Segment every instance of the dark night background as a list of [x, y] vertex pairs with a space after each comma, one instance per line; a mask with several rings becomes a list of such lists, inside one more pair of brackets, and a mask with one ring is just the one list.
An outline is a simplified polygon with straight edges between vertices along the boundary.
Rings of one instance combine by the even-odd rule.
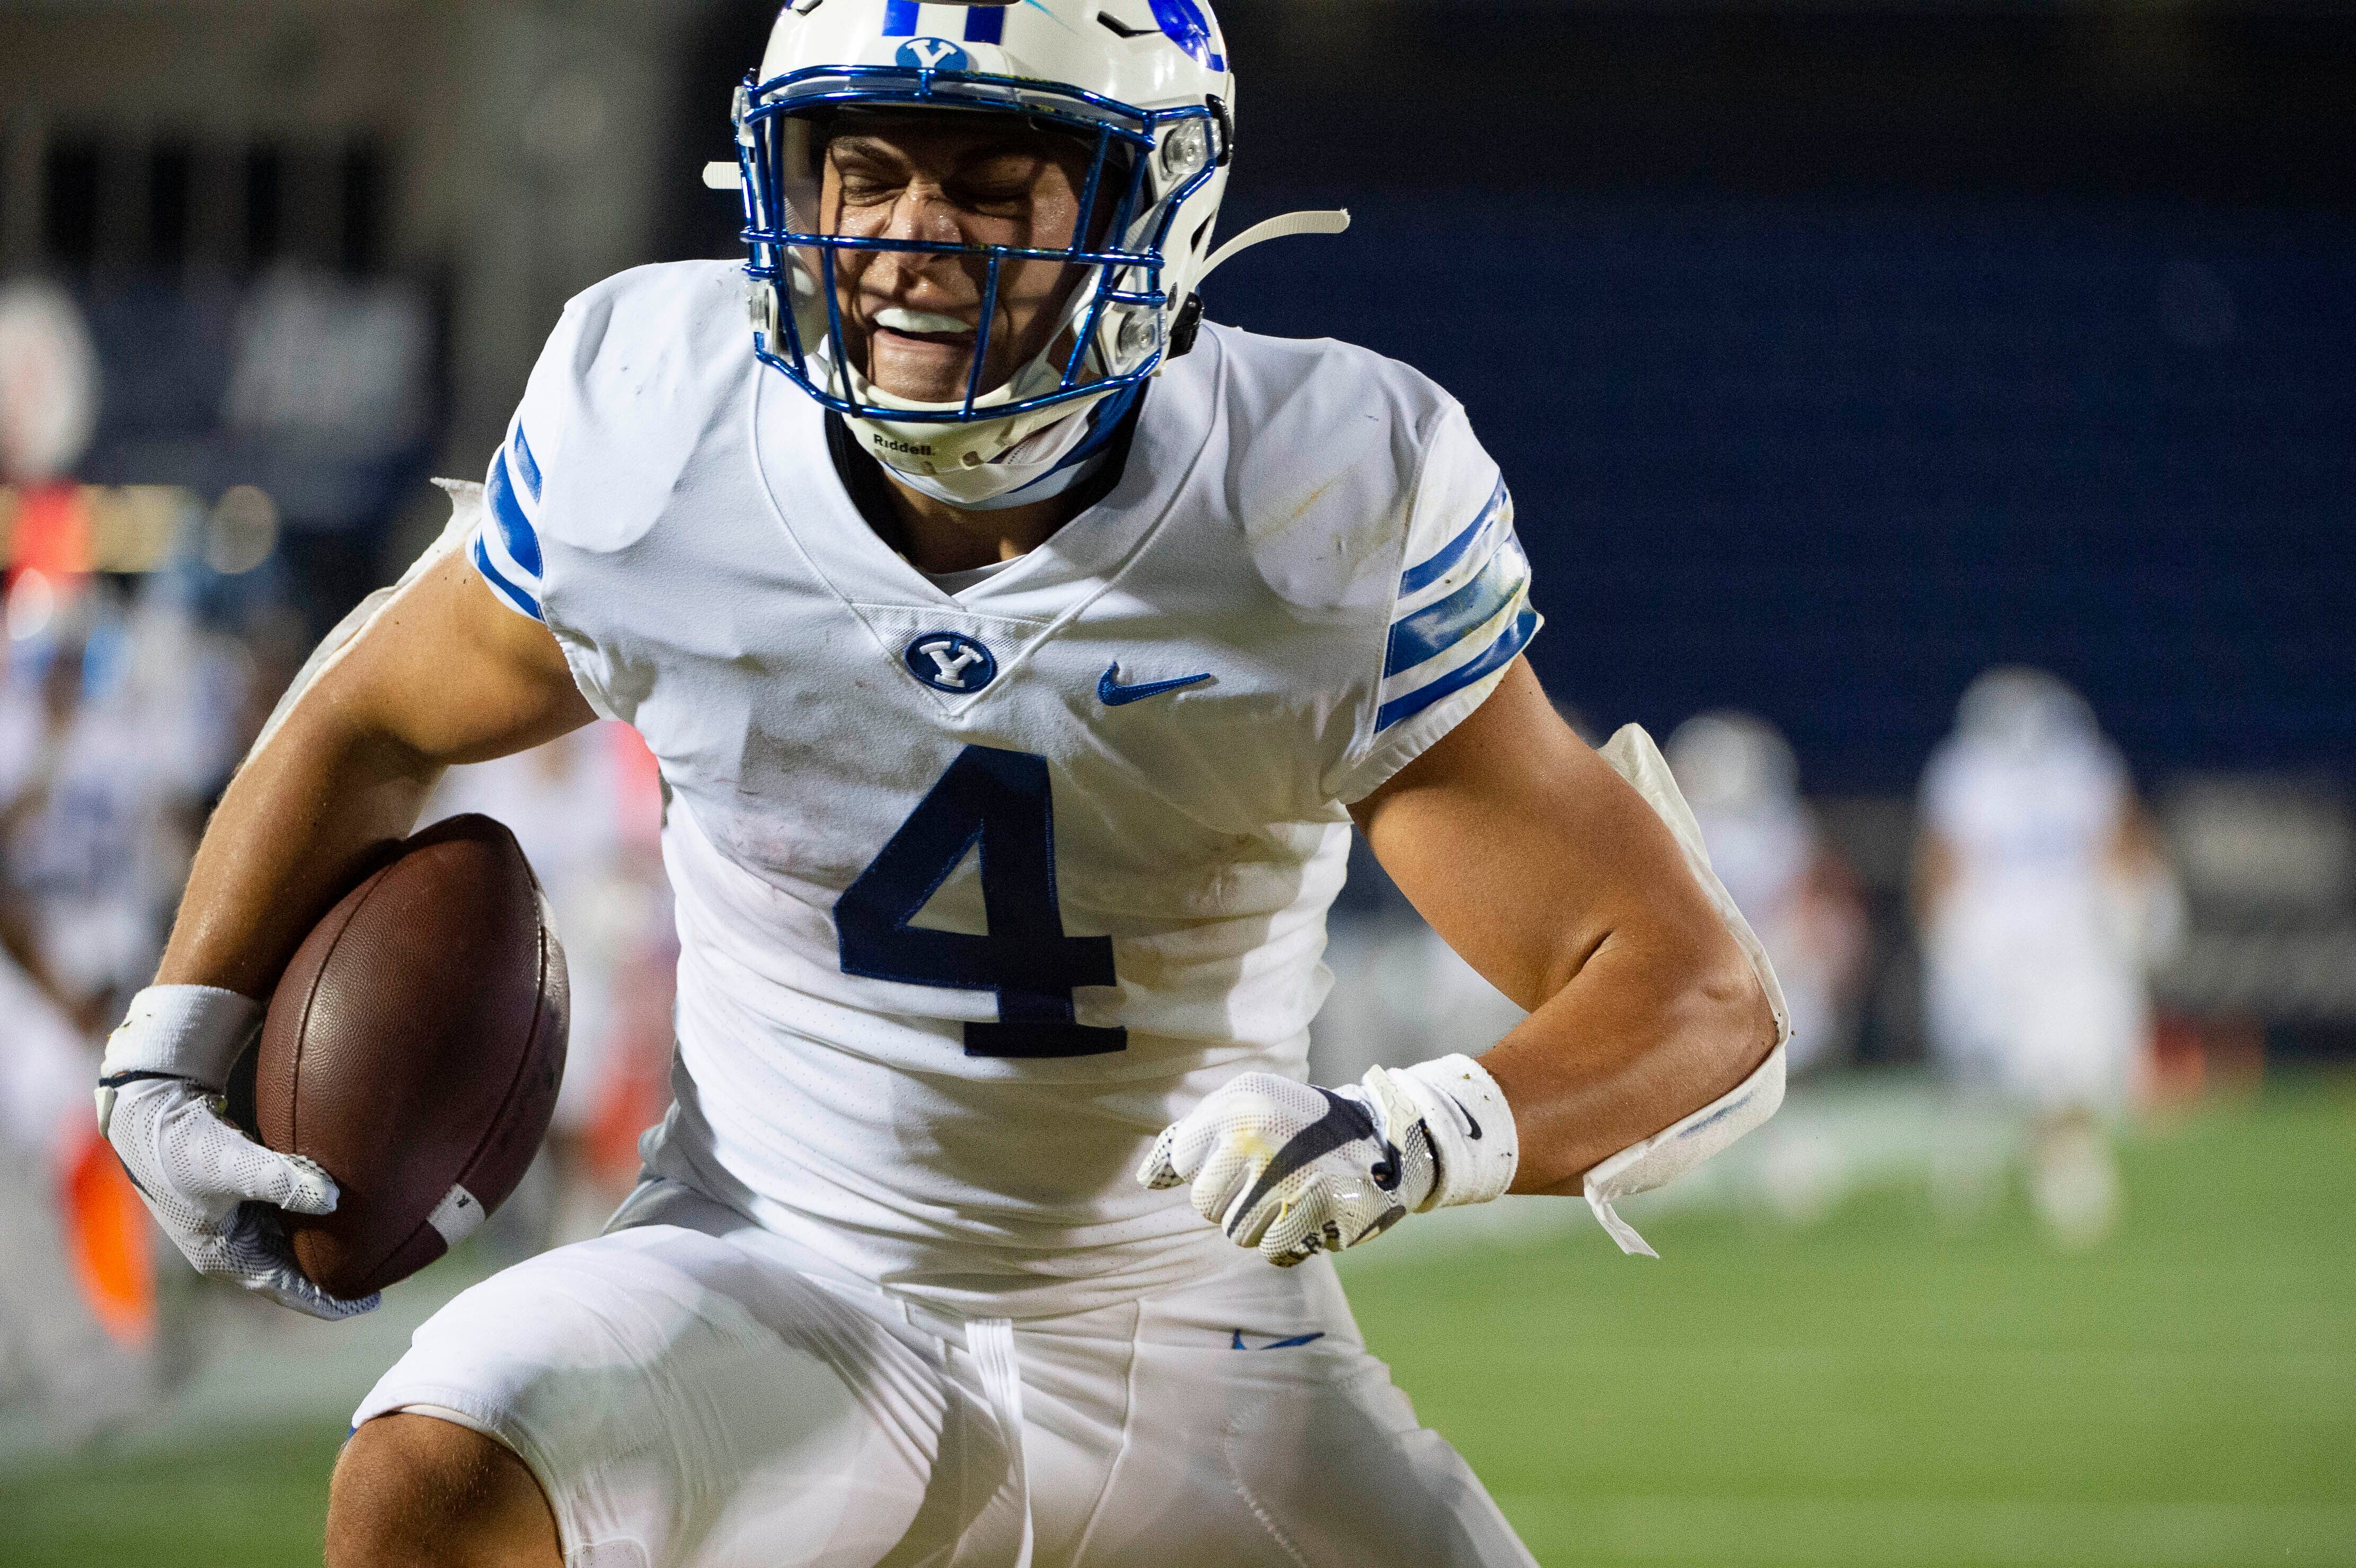
[[[1300, 205], [1351, 208], [1349, 235], [1275, 244], [1226, 269], [1207, 291], [1210, 317], [1279, 335], [1344, 337], [1415, 363], [1458, 394], [1508, 477], [1550, 625], [1531, 655], [1552, 690], [1604, 726], [1636, 719], [1662, 732], [1698, 707], [1745, 705], [1787, 730], [1814, 791], [1906, 791], [1971, 675], [2000, 660], [2041, 663], [2083, 687], [2147, 782], [2182, 768], [2356, 769], [2356, 20], [2326, 11], [2022, 6], [1822, 11], [1370, 3], [1348, 6], [1231, 3], [1222, 10], [1238, 80], [1239, 151], [1221, 232]], [[718, 12], [691, 56], [684, 132], [697, 157], [727, 156], [720, 86], [756, 57], [773, 10], [745, 3]], [[666, 231], [677, 255], [724, 253], [730, 212], [685, 195]]]

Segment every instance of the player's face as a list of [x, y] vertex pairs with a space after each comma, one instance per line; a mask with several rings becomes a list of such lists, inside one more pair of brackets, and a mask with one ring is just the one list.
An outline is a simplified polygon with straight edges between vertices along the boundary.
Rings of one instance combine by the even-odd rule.
[[[1087, 149], [1070, 138], [1015, 126], [946, 126], [913, 117], [870, 122], [837, 133], [826, 144], [819, 199], [821, 231], [852, 237], [926, 242], [948, 247], [991, 245], [1055, 249], [1073, 245], [1090, 159]], [[836, 285], [846, 352], [874, 385], [897, 397], [933, 403], [961, 401], [968, 390], [987, 287], [986, 260], [952, 251], [838, 251]], [[1087, 270], [1057, 262], [1030, 259], [1001, 263], [979, 392], [996, 390], [1060, 335], [1058, 318]]]

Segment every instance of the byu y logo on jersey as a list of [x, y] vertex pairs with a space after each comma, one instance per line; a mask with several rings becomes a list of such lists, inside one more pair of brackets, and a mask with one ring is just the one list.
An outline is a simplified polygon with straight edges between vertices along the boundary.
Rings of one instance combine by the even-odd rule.
[[926, 70], [965, 71], [970, 70], [970, 59], [965, 50], [954, 42], [936, 38], [926, 37], [913, 38], [900, 46], [896, 52], [897, 62], [901, 67]]
[[993, 655], [979, 641], [951, 630], [922, 633], [910, 643], [904, 653], [904, 664], [916, 678], [937, 690], [956, 694], [966, 694], [980, 691], [993, 680], [999, 671]]

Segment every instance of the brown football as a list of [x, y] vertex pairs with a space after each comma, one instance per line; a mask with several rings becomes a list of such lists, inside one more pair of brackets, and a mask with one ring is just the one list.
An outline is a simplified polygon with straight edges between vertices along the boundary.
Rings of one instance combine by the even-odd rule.
[[339, 1208], [326, 1218], [285, 1217], [296, 1260], [309, 1279], [337, 1296], [361, 1297], [420, 1271], [462, 1240], [514, 1191], [543, 1139], [555, 1104], [567, 1047], [568, 993], [564, 958], [534, 874], [507, 827], [473, 814], [440, 822], [401, 843], [312, 929], [278, 983], [268, 1009], [255, 1062], [254, 1112], [263, 1143], [317, 1161], [339, 1185]]

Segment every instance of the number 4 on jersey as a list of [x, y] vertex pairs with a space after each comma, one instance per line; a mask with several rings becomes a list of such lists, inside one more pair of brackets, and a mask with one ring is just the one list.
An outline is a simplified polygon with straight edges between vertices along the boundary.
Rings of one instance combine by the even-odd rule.
[[[1046, 761], [1038, 756], [975, 746], [966, 748], [834, 907], [841, 966], [849, 974], [934, 987], [996, 992], [1001, 1019], [964, 1025], [967, 1056], [1041, 1058], [1107, 1054], [1126, 1048], [1125, 1029], [1076, 1024], [1073, 988], [1117, 983], [1110, 938], [1066, 936], [1057, 905], [1050, 779]], [[988, 935], [974, 935], [917, 928], [912, 921], [978, 843]]]

